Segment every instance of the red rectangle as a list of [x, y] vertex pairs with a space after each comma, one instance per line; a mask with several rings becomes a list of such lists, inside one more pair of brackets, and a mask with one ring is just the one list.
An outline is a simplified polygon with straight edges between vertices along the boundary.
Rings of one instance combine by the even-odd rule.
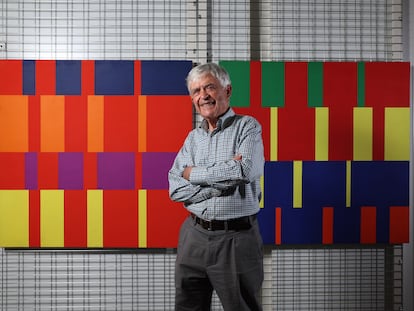
[[360, 243], [363, 244], [375, 244], [377, 239], [376, 238], [376, 207], [368, 206], [362, 206], [361, 209], [360, 235]]
[[141, 61], [137, 60], [135, 60], [134, 63], [134, 94], [137, 95], [141, 95]]
[[104, 151], [109, 152], [138, 152], [138, 96], [105, 96], [104, 101]]
[[40, 103], [40, 96], [28, 96], [29, 102], [28, 108], [29, 112], [28, 116], [29, 134], [29, 152], [40, 152], [40, 118], [41, 114]]
[[65, 247], [87, 247], [87, 195], [86, 191], [80, 190], [65, 190], [64, 197], [64, 243]]
[[37, 60], [35, 65], [36, 75], [35, 73], [36, 79], [36, 95], [56, 95], [56, 62], [53, 60]]
[[65, 152], [87, 152], [87, 96], [65, 96]]
[[136, 190], [105, 190], [103, 193], [103, 241], [104, 247], [108, 248], [117, 247], [134, 248], [138, 247], [138, 194]]
[[410, 221], [409, 212], [409, 206], [390, 206], [390, 224], [389, 243], [394, 244], [409, 243], [409, 219]]
[[4, 153], [0, 153], [0, 189], [25, 189], [25, 154], [23, 153], [9, 152], [11, 153], [2, 152]]
[[322, 243], [325, 244], [333, 244], [333, 239], [334, 219], [334, 211], [333, 207], [323, 207], [322, 212], [322, 218], [323, 216], [322, 225]]
[[275, 209], [275, 244], [277, 245], [281, 245], [282, 243], [282, 218], [281, 220], [282, 214], [282, 209], [279, 207]]
[[97, 189], [97, 154], [95, 153], [86, 153], [85, 151], [84, 156], [84, 189]]
[[58, 189], [58, 153], [48, 153], [42, 152], [44, 153], [38, 153], [38, 189]]
[[23, 64], [22, 60], [0, 60], [0, 76], [0, 95], [21, 95], [23, 92]]
[[35, 248], [40, 247], [40, 190], [30, 190], [29, 193], [29, 247]]
[[95, 76], [94, 72], [95, 66], [95, 61], [91, 60], [82, 60], [81, 65], [82, 63], [81, 75], [82, 73], [82, 95], [94, 95], [95, 93], [95, 80], [94, 82]]

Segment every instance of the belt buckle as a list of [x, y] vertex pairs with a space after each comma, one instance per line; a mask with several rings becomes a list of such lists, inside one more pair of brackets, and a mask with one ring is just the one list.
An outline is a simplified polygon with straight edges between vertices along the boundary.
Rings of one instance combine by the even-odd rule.
[[213, 231], [213, 222], [210, 220], [211, 221], [207, 221], [208, 226], [207, 227], [208, 232], [209, 231]]

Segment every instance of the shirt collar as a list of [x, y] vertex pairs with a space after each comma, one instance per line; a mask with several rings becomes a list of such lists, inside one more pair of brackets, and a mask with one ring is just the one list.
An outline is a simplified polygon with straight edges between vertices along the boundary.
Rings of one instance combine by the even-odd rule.
[[[220, 117], [219, 118], [217, 122], [217, 126], [216, 130], [220, 130], [225, 128], [232, 124], [232, 123], [234, 119], [235, 113], [232, 108], [230, 108]], [[207, 131], [208, 131], [208, 122], [204, 119], [201, 124], [200, 127]]]

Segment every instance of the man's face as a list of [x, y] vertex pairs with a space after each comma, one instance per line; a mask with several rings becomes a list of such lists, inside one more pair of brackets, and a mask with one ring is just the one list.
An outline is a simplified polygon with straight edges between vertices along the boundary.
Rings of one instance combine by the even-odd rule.
[[207, 74], [189, 84], [190, 95], [196, 110], [202, 117], [211, 123], [215, 124], [220, 116], [225, 113], [229, 106], [229, 100], [231, 93], [231, 86], [223, 87], [218, 80], [211, 75]]

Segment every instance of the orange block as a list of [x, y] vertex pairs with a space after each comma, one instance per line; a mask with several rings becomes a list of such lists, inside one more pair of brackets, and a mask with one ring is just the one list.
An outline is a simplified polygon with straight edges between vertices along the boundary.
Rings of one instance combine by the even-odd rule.
[[65, 118], [65, 111], [64, 96], [41, 96], [41, 119], [40, 123], [41, 141], [41, 152], [61, 152], [65, 151], [65, 126], [64, 122]]
[[26, 96], [0, 96], [0, 152], [28, 152], [28, 100]]

